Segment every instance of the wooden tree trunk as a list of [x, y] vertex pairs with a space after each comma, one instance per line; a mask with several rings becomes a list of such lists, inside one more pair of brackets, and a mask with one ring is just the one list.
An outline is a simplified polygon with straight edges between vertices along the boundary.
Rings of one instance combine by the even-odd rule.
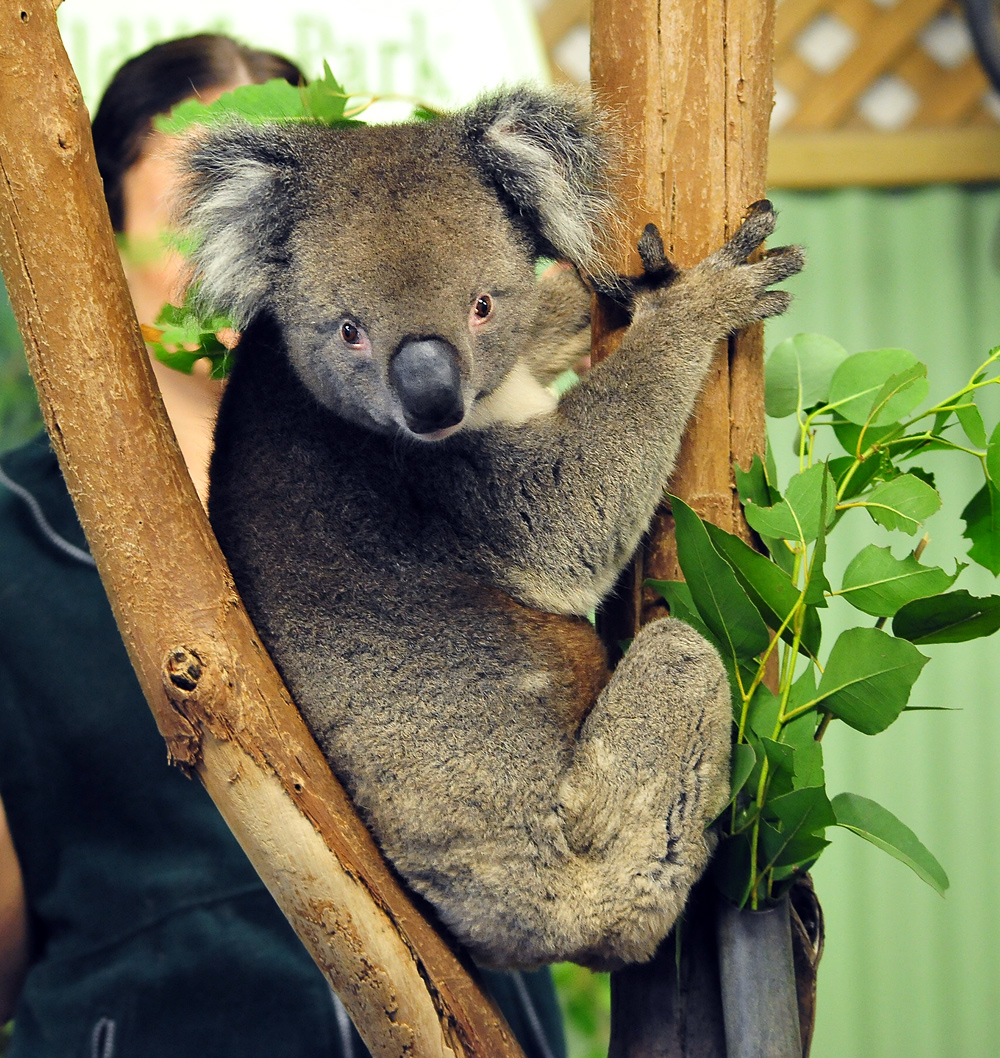
[[[597, 95], [619, 109], [625, 140], [625, 198], [634, 242], [647, 221], [659, 225], [669, 255], [680, 267], [690, 266], [720, 246], [737, 227], [749, 204], [764, 197], [768, 124], [772, 101], [773, 0], [594, 0], [590, 51], [592, 80]], [[651, 964], [612, 974], [612, 1058], [725, 1058], [715, 941], [713, 896], [704, 883], [691, 896], [679, 954], [676, 935], [668, 938]], [[704, 516], [725, 529], [746, 536], [733, 477], [733, 461], [748, 466], [753, 453], [764, 451], [763, 330], [758, 325], [720, 345], [707, 386], [688, 431], [670, 488]], [[664, 613], [661, 605], [642, 585], [644, 578], [680, 579], [670, 513], [662, 509], [643, 550], [621, 583], [616, 608], [603, 616], [606, 635], [612, 642], [630, 637], [641, 624]], [[616, 321], [607, 306], [598, 306], [594, 357], [606, 356], [616, 345]], [[619, 262], [624, 272], [639, 270], [634, 256]]]
[[111, 232], [80, 90], [59, 39], [52, 0], [14, 0], [0, 9], [0, 258], [50, 435], [136, 670], [172, 759], [196, 771], [296, 931], [339, 994], [374, 1056], [518, 1058], [521, 1052], [502, 1019], [446, 943], [416, 910], [394, 879], [306, 730], [246, 616], [181, 459], [151, 376]]

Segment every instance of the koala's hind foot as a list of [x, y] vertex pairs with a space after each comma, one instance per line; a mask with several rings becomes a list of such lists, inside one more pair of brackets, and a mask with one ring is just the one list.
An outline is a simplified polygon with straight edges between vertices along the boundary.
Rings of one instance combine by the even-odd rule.
[[703, 871], [710, 851], [705, 829], [728, 798], [731, 709], [727, 676], [713, 648], [689, 626], [668, 617], [647, 626], [639, 633], [582, 727], [574, 758], [560, 789], [566, 841], [575, 856], [572, 883], [566, 895], [579, 930], [579, 947], [570, 957], [597, 969], [649, 958], [684, 906], [690, 887]]

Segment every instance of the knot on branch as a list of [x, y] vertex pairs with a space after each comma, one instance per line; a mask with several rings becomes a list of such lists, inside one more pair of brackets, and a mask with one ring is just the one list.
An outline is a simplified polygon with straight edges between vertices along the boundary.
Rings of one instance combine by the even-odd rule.
[[168, 680], [180, 691], [189, 693], [197, 689], [198, 682], [204, 670], [201, 660], [197, 653], [180, 648], [171, 652], [167, 658], [165, 669]]
[[174, 723], [169, 731], [163, 731], [171, 761], [185, 767], [194, 767], [201, 758], [201, 745], [202, 733], [206, 728], [213, 731], [220, 705], [226, 696], [228, 680], [225, 670], [204, 651], [200, 652], [192, 648], [180, 646], [171, 649], [166, 653], [162, 667], [162, 685], [173, 708]]

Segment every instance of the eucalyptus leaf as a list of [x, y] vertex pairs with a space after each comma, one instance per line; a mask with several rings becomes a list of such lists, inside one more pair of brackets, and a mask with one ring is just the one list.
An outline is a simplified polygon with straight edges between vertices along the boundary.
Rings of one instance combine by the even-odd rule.
[[[980, 449], [986, 448], [988, 442], [985, 425], [981, 414], [977, 406], [973, 402], [955, 409], [956, 416], [971, 444]], [[939, 432], [936, 428], [935, 432]]]
[[[863, 426], [842, 418], [834, 422], [833, 431], [838, 441], [841, 445], [852, 457], [857, 458], [872, 445], [879, 444], [886, 438], [900, 431], [897, 423], [882, 427]], [[863, 445], [862, 452], [857, 451]]]
[[740, 500], [744, 504], [749, 501], [762, 506], [769, 506], [781, 499], [780, 494], [769, 477], [765, 462], [761, 458], [759, 454], [755, 453], [752, 459], [750, 469], [745, 472], [738, 464], [734, 468], [735, 480]]
[[760, 740], [771, 768], [776, 771], [782, 771], [792, 775], [795, 768], [795, 757], [796, 751], [794, 746], [779, 742], [763, 736]]
[[949, 885], [948, 877], [941, 865], [910, 829], [888, 810], [870, 799], [851, 793], [840, 793], [832, 801], [837, 825], [850, 830], [874, 844], [907, 865], [923, 880], [943, 896]]
[[916, 600], [901, 608], [895, 615], [892, 628], [895, 636], [920, 644], [933, 644], [962, 642], [991, 635], [1000, 629], [1000, 596], [994, 595], [978, 598], [963, 590]]
[[756, 755], [753, 748], [748, 743], [740, 743], [733, 747], [731, 763], [731, 801], [740, 793], [756, 764]]
[[721, 842], [712, 859], [710, 867], [712, 880], [725, 897], [737, 907], [743, 907], [749, 899], [752, 882], [750, 875], [751, 869], [751, 845], [749, 833], [743, 832], [726, 838]]
[[[877, 398], [882, 403], [879, 411], [872, 421], [873, 426], [883, 426], [894, 422], [917, 406], [926, 396], [928, 388], [925, 378], [908, 375], [918, 364], [916, 357], [906, 349], [881, 349], [855, 354], [839, 365], [830, 383], [829, 402], [843, 418], [860, 425], [868, 421]], [[887, 383], [899, 388], [887, 399], [884, 391]]]
[[848, 356], [847, 351], [834, 340], [819, 334], [799, 334], [782, 342], [774, 348], [765, 365], [766, 413], [773, 417], [783, 417], [826, 400], [831, 380], [836, 369]]
[[972, 541], [972, 545], [968, 553], [969, 557], [995, 575], [1000, 575], [1000, 489], [988, 480], [964, 509], [961, 516], [967, 525], [962, 535]]
[[843, 631], [834, 645], [816, 692], [817, 704], [852, 727], [866, 734], [875, 734], [887, 728], [897, 717], [907, 703], [912, 687], [928, 658], [907, 641], [895, 638], [878, 629], [859, 627]]
[[[827, 496], [835, 496], [835, 485], [825, 464], [818, 464], [792, 477], [787, 486], [784, 500], [770, 507], [761, 507], [749, 502], [744, 509], [748, 523], [761, 535], [799, 541], [808, 543], [816, 539], [820, 528], [823, 489], [827, 490]], [[832, 523], [834, 515], [832, 503], [826, 517], [826, 526]]]
[[[874, 454], [855, 466], [857, 460], [850, 456], [840, 457], [829, 461], [829, 469], [837, 484], [838, 494], [843, 483], [844, 485], [841, 501], [848, 501], [869, 487], [877, 476], [884, 471], [884, 465], [880, 454]], [[846, 473], [853, 467], [849, 480]]]
[[785, 875], [782, 869], [790, 872], [797, 867], [801, 872], [811, 866], [830, 842], [820, 835], [808, 833], [798, 833], [789, 840], [784, 837], [784, 833], [765, 823], [761, 829], [763, 856], [765, 862], [775, 871], [777, 879]]
[[869, 416], [873, 424], [895, 423], [916, 409], [927, 395], [929, 387], [926, 378], [927, 366], [919, 362], [889, 377], [875, 396]]
[[[817, 535], [814, 547], [808, 563], [806, 586], [804, 601], [809, 607], [827, 607], [826, 595], [831, 593], [832, 589], [825, 573], [825, 565], [827, 550], [827, 532], [832, 523], [831, 516], [836, 516], [836, 495], [832, 477], [827, 464], [827, 472], [822, 480], [820, 492], [820, 516], [817, 523]], [[811, 609], [807, 611], [806, 620], [811, 612], [818, 624], [820, 616]]]
[[990, 436], [986, 456], [986, 472], [991, 482], [996, 486], [1000, 487], [1000, 425], [999, 423]]
[[[773, 469], [755, 453], [749, 471], [743, 471], [738, 465], [734, 466], [735, 481], [740, 499], [743, 504], [753, 502], [759, 506], [768, 507], [781, 501], [781, 494], [774, 485]], [[790, 575], [794, 567], [794, 557], [785, 543], [779, 538], [758, 534], [775, 562]]]
[[795, 847], [795, 843], [811, 837], [825, 838], [825, 827], [836, 824], [837, 820], [824, 788], [818, 786], [793, 790], [768, 802], [765, 810], [768, 817], [777, 821], [777, 825], [772, 824], [770, 839], [765, 839], [765, 864], [769, 867], [794, 861], [800, 854], [792, 851]]
[[695, 606], [717, 643], [734, 659], [746, 659], [761, 653], [770, 644], [766, 626], [729, 566], [713, 546], [706, 530], [697, 514], [678, 497], [669, 496], [675, 521], [678, 558]]
[[683, 581], [663, 581], [648, 579], [643, 584], [659, 594], [666, 601], [671, 616], [686, 623], [697, 631], [719, 649], [719, 645], [699, 615], [691, 594], [689, 586]]
[[958, 565], [955, 574], [950, 575], [940, 568], [921, 565], [912, 554], [900, 559], [894, 558], [890, 549], [869, 545], [856, 554], [845, 571], [842, 586], [838, 594], [858, 609], [873, 616], [892, 616], [904, 605], [914, 600], [940, 594], [951, 587], [965, 565]]
[[[755, 551], [741, 539], [708, 522], [704, 525], [715, 548], [728, 563], [756, 608], [770, 628], [777, 631], [793, 611], [799, 602], [800, 593], [786, 573], [777, 565]], [[819, 650], [821, 631], [820, 622], [815, 610], [810, 609], [805, 613], [801, 643], [802, 651], [814, 657]], [[794, 642], [794, 630], [790, 623], [782, 633], [782, 638], [790, 644]]]
[[911, 474], [904, 474], [879, 484], [871, 491], [845, 505], [864, 507], [876, 522], [891, 530], [899, 530], [911, 535], [915, 534], [924, 520], [940, 508], [941, 500], [937, 491], [919, 478]]

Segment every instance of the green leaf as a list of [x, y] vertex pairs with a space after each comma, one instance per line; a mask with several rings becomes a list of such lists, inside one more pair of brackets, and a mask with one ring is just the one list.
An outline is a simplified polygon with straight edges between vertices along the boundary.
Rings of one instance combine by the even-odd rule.
[[[828, 496], [835, 496], [835, 485], [825, 464], [818, 464], [791, 478], [786, 489], [784, 500], [770, 507], [761, 507], [749, 502], [744, 510], [748, 523], [763, 536], [776, 537], [808, 543], [816, 539], [820, 528], [823, 489], [826, 488]], [[832, 505], [827, 514], [826, 525], [832, 524], [834, 513]]]
[[754, 657], [768, 647], [769, 637], [766, 626], [725, 560], [716, 551], [700, 518], [690, 507], [677, 497], [669, 496], [675, 521], [678, 558], [695, 605], [717, 642], [735, 659]]
[[1000, 489], [988, 480], [975, 495], [960, 515], [967, 524], [962, 536], [974, 541], [968, 553], [969, 557], [995, 575], [1000, 575]]
[[711, 861], [712, 878], [718, 888], [735, 906], [742, 907], [748, 900], [752, 881], [750, 877], [751, 863], [751, 847], [749, 833], [743, 832], [728, 837], [721, 842]]
[[893, 423], [919, 405], [929, 391], [925, 377], [911, 374], [918, 362], [911, 352], [901, 349], [882, 349], [855, 354], [840, 364], [831, 380], [829, 402], [843, 418], [860, 425], [868, 421], [877, 400], [881, 408], [872, 420], [872, 425], [881, 426]]
[[[776, 564], [754, 550], [741, 539], [710, 523], [705, 523], [705, 527], [714, 546], [730, 566], [750, 599], [770, 628], [777, 631], [798, 603], [800, 593], [786, 573]], [[818, 616], [813, 609], [805, 614], [801, 645], [804, 652], [814, 657], [819, 650], [821, 630]], [[782, 634], [782, 638], [790, 644], [794, 642], [794, 630], [789, 625]]]
[[795, 767], [795, 747], [763, 736], [760, 740], [772, 770], [793, 774]]
[[347, 98], [346, 90], [335, 78], [327, 61], [323, 62], [323, 76], [300, 89], [304, 112], [314, 118], [330, 125], [343, 121]]
[[647, 579], [643, 584], [659, 594], [666, 601], [671, 616], [689, 625], [711, 642], [718, 648], [719, 644], [715, 642], [715, 638], [706, 626], [699, 615], [687, 584], [682, 581], [662, 581]]
[[899, 427], [895, 424], [884, 427], [869, 427], [862, 432], [863, 426], [838, 417], [833, 426], [834, 434], [841, 445], [852, 457], [857, 458], [859, 454], [858, 450], [859, 446], [863, 446], [861, 454], [871, 446], [879, 443], [885, 438], [899, 431]]
[[771, 484], [765, 464], [759, 454], [754, 453], [749, 471], [742, 470], [739, 465], [734, 465], [734, 474], [740, 500], [744, 504], [749, 501], [762, 506], [769, 506], [779, 501], [781, 497], [776, 488]]
[[927, 644], [962, 642], [991, 635], [1000, 629], [1000, 596], [992, 595], [982, 598], [973, 597], [966, 589], [950, 593], [916, 600], [901, 608], [895, 615], [892, 626], [894, 635], [914, 643]]
[[799, 334], [780, 343], [772, 352], [765, 365], [765, 405], [767, 414], [773, 417], [783, 417], [826, 400], [831, 380], [836, 369], [848, 356], [847, 351], [834, 340], [818, 334]]
[[[847, 501], [862, 492], [871, 485], [874, 479], [885, 472], [885, 461], [881, 452], [873, 454], [856, 466], [844, 489], [840, 500]], [[856, 462], [852, 455], [830, 460], [829, 469], [837, 484], [838, 494], [847, 473]]]
[[802, 851], [793, 851], [795, 842], [812, 837], [825, 838], [825, 827], [836, 824], [837, 820], [823, 787], [809, 787], [795, 790], [769, 801], [765, 807], [766, 816], [777, 821], [778, 826], [773, 826], [766, 837], [762, 829], [762, 839], [767, 867], [787, 865], [802, 855]]
[[[827, 474], [822, 480], [820, 494], [820, 512], [816, 542], [809, 560], [804, 602], [811, 607], [827, 607], [826, 595], [833, 592], [824, 570], [827, 552], [827, 534], [831, 521], [831, 515], [836, 516], [836, 496], [831, 475], [827, 464]], [[819, 623], [819, 615], [813, 611], [815, 622]]]
[[1000, 487], [1000, 425], [999, 423], [990, 436], [987, 448], [986, 463], [986, 472], [991, 482], [996, 486]]
[[[956, 408], [955, 413], [968, 439], [974, 447], [982, 449], [987, 447], [987, 437], [985, 425], [978, 407], [973, 403]], [[935, 434], [940, 429], [934, 429]]]
[[943, 896], [950, 884], [947, 875], [937, 860], [918, 839], [912, 831], [889, 811], [874, 801], [856, 794], [842, 793], [834, 798], [832, 804], [836, 819], [836, 824], [850, 830], [874, 844], [907, 865], [923, 880]]
[[875, 396], [869, 417], [872, 423], [890, 424], [895, 423], [914, 410], [925, 398], [929, 388], [926, 380], [927, 368], [923, 363], [916, 363], [910, 367], [889, 377]]
[[169, 367], [182, 373], [190, 375], [195, 365], [204, 355], [200, 350], [194, 351], [181, 350], [177, 351], [171, 351], [156, 343], [150, 346], [157, 360]]
[[761, 843], [764, 862], [776, 873], [776, 878], [786, 877], [796, 868], [803, 870], [811, 866], [830, 842], [821, 836], [813, 834], [797, 834], [789, 840], [784, 839], [783, 833], [765, 822], [761, 827]]
[[[735, 479], [741, 503], [752, 502], [767, 508], [780, 501], [782, 497], [773, 483], [775, 481], [773, 463], [768, 449], [767, 462], [761, 461], [759, 454], [754, 454], [750, 470], [744, 472], [738, 465], [734, 466]], [[782, 540], [773, 537], [761, 536], [763, 542], [774, 561], [790, 575], [794, 567], [794, 556]]]
[[743, 788], [756, 763], [756, 755], [751, 745], [741, 742], [733, 747], [731, 763], [731, 800], [735, 798]]
[[912, 474], [902, 474], [889, 481], [876, 485], [872, 491], [844, 506], [863, 506], [875, 521], [890, 530], [897, 530], [914, 535], [924, 521], [941, 507], [941, 499], [936, 490]]
[[868, 545], [853, 558], [845, 571], [840, 595], [861, 611], [874, 616], [892, 616], [904, 605], [914, 600], [937, 595], [949, 589], [965, 565], [958, 563], [955, 574], [949, 575], [943, 569], [921, 565], [912, 554], [902, 559], [895, 558], [889, 549]]
[[877, 629], [860, 627], [848, 629], [840, 635], [833, 647], [816, 692], [816, 700], [822, 707], [852, 727], [866, 734], [875, 734], [887, 728], [897, 717], [907, 703], [913, 684], [928, 659], [906, 640], [897, 639]]
[[187, 99], [173, 108], [168, 115], [162, 115], [154, 118], [154, 128], [171, 135], [183, 132], [195, 125], [213, 127], [238, 120], [254, 123], [293, 119], [303, 120], [307, 117], [302, 95], [297, 87], [279, 78], [257, 85], [242, 85], [206, 105], [195, 99]]

